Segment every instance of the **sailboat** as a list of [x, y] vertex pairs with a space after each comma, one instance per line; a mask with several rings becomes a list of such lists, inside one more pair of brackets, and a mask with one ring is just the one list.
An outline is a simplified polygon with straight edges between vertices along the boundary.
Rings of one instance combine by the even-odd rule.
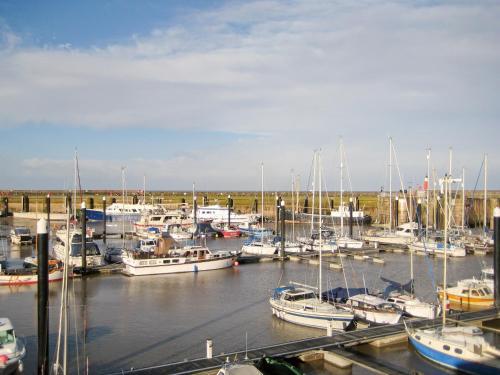
[[[337, 246], [340, 248], [355, 249], [359, 249], [363, 247], [363, 242], [352, 238], [348, 236], [344, 233], [344, 215], [342, 214], [340, 217], [340, 236], [336, 240]], [[340, 211], [343, 213], [346, 211], [343, 200], [343, 179], [344, 157], [344, 151], [342, 139], [340, 139], [340, 145], [339, 149], [340, 155]]]
[[[407, 326], [405, 321], [405, 326], [410, 342], [417, 352], [431, 361], [452, 369], [471, 374], [498, 374], [500, 370], [500, 351], [486, 341], [482, 330], [476, 327], [462, 326], [453, 327], [446, 325], [446, 309], [443, 309], [442, 320], [442, 326], [435, 328], [422, 328], [418, 329]], [[444, 220], [444, 230], [445, 244], [448, 239], [448, 219], [449, 215], [448, 198], [448, 187], [450, 183], [456, 182], [451, 175], [446, 175], [442, 181], [445, 192], [444, 197], [445, 201], [444, 206], [445, 211]], [[443, 263], [443, 302], [447, 300], [447, 248], [443, 248], [445, 253]]]
[[[310, 327], [324, 329], [345, 330], [352, 324], [355, 315], [346, 307], [322, 301], [322, 232], [320, 229], [319, 234], [319, 274], [318, 287], [292, 282], [285, 286], [281, 286], [275, 289], [269, 301], [273, 315], [283, 320], [297, 324]], [[321, 184], [321, 169], [319, 169], [319, 178], [320, 182], [319, 195], [319, 225], [321, 229], [322, 219]], [[320, 162], [320, 156], [315, 154], [315, 161]]]
[[277, 245], [270, 242], [264, 241], [264, 165], [265, 164], [261, 163], [261, 200], [262, 208], [261, 221], [260, 240], [255, 239], [251, 242], [243, 245], [242, 248], [242, 252], [247, 254], [258, 255], [265, 255], [269, 256], [273, 255], [277, 253]]

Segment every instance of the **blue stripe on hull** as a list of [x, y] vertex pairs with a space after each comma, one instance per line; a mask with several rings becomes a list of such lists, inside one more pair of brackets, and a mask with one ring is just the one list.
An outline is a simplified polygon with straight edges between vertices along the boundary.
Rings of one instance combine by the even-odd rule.
[[443, 366], [471, 374], [497, 375], [500, 370], [496, 368], [479, 363], [464, 360], [451, 355], [446, 354], [426, 346], [409, 336], [410, 341], [419, 354], [426, 358]]

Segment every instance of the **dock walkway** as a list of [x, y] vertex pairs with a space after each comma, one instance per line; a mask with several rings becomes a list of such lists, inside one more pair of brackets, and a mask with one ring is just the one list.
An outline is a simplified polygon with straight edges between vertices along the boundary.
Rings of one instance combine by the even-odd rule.
[[[242, 359], [247, 355], [250, 360], [258, 360], [264, 356], [281, 357], [291, 357], [310, 350], [327, 349], [332, 350], [339, 349], [339, 355], [346, 354], [347, 357], [355, 357], [353, 361], [365, 367], [369, 366], [369, 360], [362, 361], [359, 354], [355, 354], [345, 349], [355, 345], [366, 343], [382, 338], [395, 335], [404, 332], [405, 328], [403, 322], [395, 325], [387, 325], [346, 332], [335, 333], [331, 336], [325, 336], [266, 346], [259, 348], [249, 349], [247, 353], [241, 351], [217, 355], [212, 358], [203, 358], [143, 368], [117, 372], [111, 375], [128, 374], [146, 374], [150, 375], [163, 374], [188, 374], [212, 370], [222, 367], [227, 358], [234, 359], [235, 357]], [[464, 322], [497, 318], [499, 314], [499, 309], [493, 308], [486, 310], [451, 314], [450, 318]], [[411, 320], [411, 326], [416, 328], [437, 326], [441, 323], [441, 317], [433, 320]], [[374, 362], [372, 368], [376, 371], [381, 365]], [[392, 373], [398, 373], [397, 369]]]

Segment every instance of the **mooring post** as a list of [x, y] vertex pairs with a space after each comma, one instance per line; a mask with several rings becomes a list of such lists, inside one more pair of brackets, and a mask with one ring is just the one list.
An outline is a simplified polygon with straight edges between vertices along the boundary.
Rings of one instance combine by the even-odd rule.
[[49, 330], [48, 304], [49, 306], [48, 293], [48, 221], [42, 217], [37, 224], [37, 243], [38, 265], [38, 351], [38, 374], [49, 374], [48, 370], [49, 366], [49, 355], [48, 351], [49, 343], [49, 338], [48, 334]]
[[50, 236], [50, 217], [51, 207], [50, 192], [46, 197], [46, 201], [47, 219], [47, 227], [48, 233]]
[[276, 194], [276, 205], [275, 228], [275, 234], [278, 235], [279, 233], [279, 221], [280, 205], [281, 197], [278, 197]]
[[500, 307], [500, 207], [496, 207], [494, 210], [494, 285], [495, 305], [497, 308]]
[[333, 336], [333, 332], [332, 325], [330, 321], [327, 321], [327, 336], [329, 337]]
[[353, 200], [351, 196], [349, 199], [349, 237], [352, 238], [353, 236], [353, 210], [354, 206], [353, 205]]
[[84, 200], [81, 205], [81, 211], [80, 215], [81, 219], [81, 229], [82, 233], [81, 238], [82, 238], [81, 247], [81, 268], [82, 274], [86, 274], [86, 220], [86, 206]]
[[281, 200], [280, 204], [281, 230], [281, 253], [280, 255], [283, 260], [285, 257], [285, 201]]
[[106, 196], [103, 196], [102, 200], [103, 206], [103, 233], [102, 237], [103, 239], [103, 243], [106, 244], [106, 230], [107, 225], [106, 208]]
[[206, 342], [206, 357], [207, 359], [211, 359], [213, 356], [213, 343], [212, 339], [207, 339]]

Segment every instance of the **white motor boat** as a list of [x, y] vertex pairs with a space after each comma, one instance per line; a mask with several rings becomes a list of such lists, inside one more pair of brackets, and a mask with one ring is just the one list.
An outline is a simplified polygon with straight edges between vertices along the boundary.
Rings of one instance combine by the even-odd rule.
[[356, 317], [370, 323], [381, 324], [397, 324], [403, 314], [403, 311], [396, 304], [390, 303], [379, 297], [367, 294], [360, 294], [349, 297], [346, 304], [352, 308]]
[[[80, 267], [82, 266], [81, 250], [82, 246], [82, 239], [81, 230], [72, 230], [70, 233], [70, 244], [71, 244], [69, 256], [69, 266]], [[104, 257], [96, 243], [91, 238], [86, 238], [86, 262], [87, 266], [99, 266], [104, 265]], [[64, 262], [66, 248], [65, 244], [67, 236], [60, 232], [56, 237], [56, 243], [53, 248], [54, 257], [59, 260]]]
[[[236, 214], [232, 210], [229, 217], [228, 208], [223, 206], [217, 205], [211, 205], [209, 206], [201, 206], [197, 207], [196, 216], [197, 221], [201, 222], [206, 221], [217, 223], [227, 223], [229, 218], [231, 223], [237, 225], [239, 224], [252, 223], [256, 222], [260, 216], [256, 214]], [[190, 216], [194, 219], [194, 214]]]
[[313, 289], [306, 287], [297, 287], [293, 285], [280, 287], [275, 289], [273, 295], [270, 299], [270, 303], [273, 315], [281, 319], [292, 323], [315, 328], [326, 329], [330, 327], [334, 330], [346, 330], [351, 324], [354, 318], [352, 311], [346, 308], [322, 301], [316, 294]]
[[345, 236], [336, 239], [336, 243], [339, 248], [350, 249], [361, 249], [363, 246], [363, 241], [361, 241]]
[[381, 232], [371, 235], [364, 235], [362, 240], [369, 242], [390, 245], [396, 245], [407, 246], [416, 240], [418, 233], [418, 223], [414, 222], [409, 222], [399, 225], [394, 232], [385, 231]]
[[[408, 245], [410, 251], [428, 254], [433, 255], [444, 255], [444, 242], [424, 241], [415, 241]], [[449, 243], [448, 242], [446, 252], [448, 257], [466, 257], [466, 251], [464, 247]]]
[[30, 232], [29, 228], [23, 227], [16, 227], [16, 228], [10, 230], [10, 239], [12, 244], [20, 244], [18, 245], [32, 244], [33, 237]]
[[178, 241], [182, 241], [189, 240], [193, 238], [193, 230], [190, 231], [180, 224], [176, 223], [178, 224], [167, 224], [163, 227], [162, 232], [162, 233], [166, 233], [175, 240]]
[[233, 266], [234, 260], [234, 255], [228, 252], [213, 252], [206, 247], [198, 246], [188, 246], [180, 248], [170, 248], [172, 241], [171, 239], [160, 239], [158, 248], [152, 253], [128, 251], [123, 258], [123, 262], [125, 266], [124, 274], [131, 276], [178, 273], [185, 272], [195, 272], [213, 270], [227, 268]]
[[270, 256], [275, 254], [278, 252], [278, 248], [276, 244], [259, 241], [253, 241], [248, 244], [244, 244], [241, 249], [243, 253], [255, 255], [259, 255]]
[[3, 374], [22, 373], [23, 369], [23, 365], [22, 360], [27, 352], [23, 343], [16, 335], [10, 319], [2, 317], [0, 320], [0, 373]]

